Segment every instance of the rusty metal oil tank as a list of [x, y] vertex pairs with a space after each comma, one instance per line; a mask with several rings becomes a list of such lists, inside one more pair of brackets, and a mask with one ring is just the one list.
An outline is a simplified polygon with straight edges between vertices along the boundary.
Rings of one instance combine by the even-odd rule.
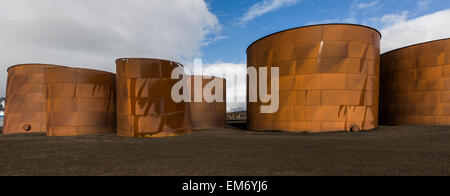
[[262, 114], [260, 105], [267, 105], [259, 100], [255, 103], [249, 102], [247, 106], [248, 128], [256, 131], [274, 130], [294, 132], [317, 132], [370, 130], [376, 128], [378, 123], [379, 85], [379, 63], [381, 34], [377, 30], [364, 26], [344, 24], [327, 24], [302, 27], [279, 32], [263, 38], [255, 42], [247, 48], [248, 66], [257, 68], [264, 67], [279, 67], [279, 85], [280, 95], [278, 112], [270, 114]]
[[72, 68], [59, 67], [45, 69], [44, 74], [44, 85], [46, 105], [47, 136], [70, 136], [111, 133], [116, 133], [116, 102], [115, 98], [116, 94], [115, 90], [116, 86], [115, 74], [107, 72], [88, 69]]
[[381, 55], [380, 114], [380, 124], [386, 124], [411, 125], [450, 125], [450, 39], [444, 39], [410, 46], [392, 51]]
[[44, 68], [61, 67], [56, 65], [38, 64], [24, 64], [22, 65], [17, 65], [13, 66], [8, 69], [8, 74], [5, 110], [5, 114], [3, 134], [32, 133], [45, 133], [47, 129], [46, 127], [45, 112], [44, 85]]
[[[225, 124], [226, 118], [226, 81], [224, 78], [214, 77], [192, 76], [188, 81], [191, 86], [192, 91], [191, 96], [192, 102], [189, 103], [190, 112], [191, 116], [193, 129], [223, 128]], [[204, 95], [203, 91], [210, 91], [212, 95], [218, 91], [222, 91], [222, 99], [218, 101], [217, 100], [213, 101], [206, 101], [204, 96], [201, 102], [195, 102], [194, 98], [196, 94]], [[195, 79], [202, 81], [202, 88], [195, 88]], [[211, 88], [209, 87], [215, 84], [219, 89]]]
[[151, 59], [127, 58], [129, 59], [116, 59], [117, 71], [117, 135], [124, 137], [135, 137], [139, 138], [152, 137], [163, 137], [174, 136], [182, 134], [191, 133], [192, 129], [191, 121], [188, 104], [184, 102], [176, 103], [172, 100], [171, 91], [173, 86], [182, 79], [171, 79], [172, 71], [176, 68], [183, 66], [178, 63], [165, 60]]

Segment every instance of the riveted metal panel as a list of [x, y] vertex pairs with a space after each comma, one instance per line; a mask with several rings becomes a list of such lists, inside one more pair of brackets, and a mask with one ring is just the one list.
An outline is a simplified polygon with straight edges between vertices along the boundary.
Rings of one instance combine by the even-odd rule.
[[19, 65], [13, 66], [8, 69], [8, 77], [7, 84], [5, 116], [3, 134], [35, 133], [46, 133], [47, 127], [45, 117], [44, 81], [44, 68], [61, 67], [56, 65], [38, 64], [25, 64], [23, 65]]
[[67, 136], [86, 135], [112, 133], [116, 133], [116, 90], [115, 92], [116, 84], [115, 74], [96, 70], [72, 68], [49, 68], [44, 70], [45, 105], [47, 128], [47, 136]]
[[248, 125], [249, 129], [258, 131], [275, 130], [294, 132], [322, 132], [350, 130], [370, 130], [376, 128], [378, 124], [379, 78], [380, 33], [373, 29], [365, 26], [341, 24], [330, 24], [303, 27], [284, 31], [262, 38], [251, 45], [247, 51], [249, 67], [280, 67], [280, 106], [278, 112], [271, 114], [260, 114], [261, 105], [267, 105], [260, 102], [247, 104]]
[[[226, 118], [226, 80], [222, 78], [213, 77], [209, 77], [205, 78], [202, 76], [191, 76], [188, 81], [191, 86], [192, 90], [191, 92], [192, 102], [189, 103], [193, 129], [223, 128], [225, 124]], [[202, 102], [194, 102], [194, 94], [203, 94], [204, 91], [210, 91], [213, 95], [218, 91], [222, 91], [223, 99], [218, 101], [215, 101], [208, 103], [203, 96]], [[212, 85], [214, 82], [218, 82], [217, 86], [221, 86], [223, 89], [212, 89], [208, 88], [208, 84]], [[198, 89], [195, 85], [195, 79], [198, 79], [198, 81], [202, 81], [202, 87]]]
[[398, 49], [381, 55], [381, 82], [380, 86], [381, 90], [380, 111], [380, 123], [385, 124], [416, 125], [450, 125], [450, 99], [449, 95], [450, 89], [450, 39], [444, 39], [410, 46]]
[[116, 60], [117, 70], [117, 135], [125, 137], [136, 137], [140, 138], [147, 137], [159, 137], [174, 136], [182, 134], [190, 133], [192, 129], [191, 119], [188, 104], [184, 102], [176, 103], [172, 100], [171, 93], [172, 87], [182, 79], [171, 79], [171, 74], [174, 69], [182, 66], [181, 64], [166, 60], [152, 59], [137, 59], [132, 58], [128, 59], [120, 59]]

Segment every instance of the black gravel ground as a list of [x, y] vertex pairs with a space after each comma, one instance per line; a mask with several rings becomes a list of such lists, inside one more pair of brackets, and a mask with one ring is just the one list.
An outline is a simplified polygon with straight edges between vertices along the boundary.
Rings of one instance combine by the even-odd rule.
[[167, 175], [215, 175], [285, 176], [346, 175], [450, 175], [450, 127], [401, 126], [403, 127], [381, 127], [373, 131], [356, 133], [297, 134], [276, 132], [262, 133], [247, 131], [235, 128], [217, 129], [198, 131], [191, 135], [157, 139], [134, 139], [122, 138], [110, 135], [53, 138], [40, 135], [24, 135], [0, 136], [0, 175], [150, 175], [154, 176]]

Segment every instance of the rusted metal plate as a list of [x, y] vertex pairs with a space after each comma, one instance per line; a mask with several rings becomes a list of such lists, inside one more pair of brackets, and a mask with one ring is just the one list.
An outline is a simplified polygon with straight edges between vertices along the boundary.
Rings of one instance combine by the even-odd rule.
[[374, 129], [378, 126], [379, 79], [380, 33], [374, 29], [364, 26], [340, 24], [310, 26], [287, 30], [262, 38], [251, 45], [247, 51], [248, 58], [247, 62], [249, 67], [280, 67], [280, 106], [278, 112], [271, 114], [264, 114], [260, 112], [260, 106], [264, 105], [259, 98], [257, 103], [247, 103], [248, 129], [259, 131], [276, 130], [294, 132], [322, 132], [350, 130], [356, 131]]
[[120, 59], [116, 60], [117, 68], [117, 132], [119, 136], [128, 137], [136, 137], [140, 138], [147, 137], [159, 137], [174, 136], [182, 134], [191, 133], [192, 129], [191, 119], [188, 104], [184, 102], [176, 103], [172, 100], [171, 94], [172, 86], [181, 80], [175, 79], [171, 79], [172, 70], [178, 67], [182, 67], [181, 64], [169, 61], [156, 59]]
[[45, 133], [47, 129], [45, 117], [44, 81], [44, 68], [61, 67], [56, 65], [36, 64], [25, 64], [23, 65], [19, 65], [13, 66], [8, 69], [8, 74], [5, 110], [5, 114], [3, 134], [37, 133]]
[[380, 114], [380, 123], [385, 124], [416, 125], [450, 125], [450, 39], [445, 39], [409, 46], [386, 53], [381, 56], [381, 87]]
[[[211, 77], [205, 78], [202, 76], [191, 76], [188, 82], [192, 89], [191, 98], [192, 102], [189, 103], [193, 129], [223, 128], [225, 124], [226, 114], [226, 80], [222, 78], [215, 77]], [[216, 100], [211, 102], [211, 100], [207, 101], [204, 96], [201, 102], [195, 102], [194, 95], [204, 95], [204, 91], [208, 91], [215, 95], [217, 91], [222, 91], [222, 99], [218, 101]], [[203, 82], [201, 88], [196, 87], [195, 84], [196, 79]], [[222, 87], [221, 89], [210, 88], [210, 86], [215, 84], [216, 82], [219, 84], [215, 85], [219, 88]]]
[[112, 133], [116, 133], [116, 90], [115, 74], [101, 71], [86, 69], [57, 67], [45, 69], [44, 74], [45, 106], [47, 130], [47, 136], [67, 136], [86, 135]]

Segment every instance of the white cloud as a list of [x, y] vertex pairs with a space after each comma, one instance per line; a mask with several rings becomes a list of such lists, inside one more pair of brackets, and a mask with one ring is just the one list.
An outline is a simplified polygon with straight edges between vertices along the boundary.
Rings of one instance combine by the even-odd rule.
[[382, 27], [381, 32], [383, 36], [382, 43], [382, 51], [383, 53], [388, 51], [410, 45], [439, 39], [450, 38], [450, 27], [449, 23], [450, 15], [450, 9], [449, 9], [412, 19], [407, 20], [407, 13], [403, 13], [399, 15], [388, 15], [381, 18]]
[[218, 35], [214, 37], [206, 40], [203, 42], [202, 46], [207, 46], [211, 44], [212, 43], [218, 42], [219, 41], [224, 40], [229, 38], [229, 36], [222, 35]]
[[380, 24], [383, 28], [388, 26], [392, 26], [399, 23], [406, 21], [408, 18], [409, 12], [407, 11], [405, 11], [400, 14], [392, 14], [384, 15], [379, 21]]
[[10, 65], [25, 63], [43, 63], [60, 64], [69, 66], [99, 69], [114, 72], [115, 68], [115, 59], [122, 57], [154, 57], [180, 61], [200, 55], [199, 49], [204, 44], [224, 37], [215, 38], [221, 28], [216, 16], [210, 12], [204, 0], [94, 0], [41, 0], [37, 1], [27, 0], [1, 0], [0, 17], [0, 95], [4, 95], [6, 83], [6, 70]]
[[[217, 73], [221, 73], [220, 77], [226, 75], [227, 85], [227, 112], [240, 111], [246, 111], [246, 106], [247, 72], [247, 65], [242, 63], [243, 64], [225, 63], [221, 62], [217, 62], [217, 63], [205, 65], [204, 72]], [[208, 74], [211, 75], [218, 75], [216, 74]]]
[[249, 8], [249, 9], [244, 15], [241, 19], [240, 23], [243, 24], [263, 15], [281, 8], [291, 6], [296, 4], [300, 2], [300, 0], [262, 0], [264, 1], [255, 4]]
[[418, 2], [418, 6], [422, 8], [423, 9], [427, 8], [432, 2], [432, 0], [421, 0]]
[[372, 8], [373, 7], [377, 6], [380, 2], [377, 0], [378, 1], [374, 1], [363, 3], [358, 3], [354, 2], [356, 3], [354, 7], [358, 9]]

